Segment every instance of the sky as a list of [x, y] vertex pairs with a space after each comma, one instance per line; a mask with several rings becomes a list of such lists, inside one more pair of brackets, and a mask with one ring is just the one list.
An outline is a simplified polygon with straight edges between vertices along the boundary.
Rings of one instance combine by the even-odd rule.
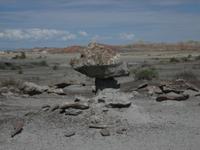
[[129, 44], [137, 41], [162, 42], [174, 42], [190, 40], [200, 40], [200, 0], [0, 0], [0, 48], [21, 48], [44, 47], [64, 47], [72, 45], [86, 45], [92, 41], [109, 44]]

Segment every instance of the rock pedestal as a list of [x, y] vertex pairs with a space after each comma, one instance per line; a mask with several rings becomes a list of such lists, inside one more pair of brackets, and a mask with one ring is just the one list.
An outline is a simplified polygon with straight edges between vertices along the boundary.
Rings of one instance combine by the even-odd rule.
[[96, 90], [102, 90], [105, 88], [119, 88], [120, 86], [115, 79], [115, 77], [126, 76], [129, 74], [129, 71], [126, 63], [121, 61], [120, 62], [119, 54], [117, 54], [115, 50], [110, 48], [107, 46], [95, 43], [91, 43], [90, 45], [81, 52], [80, 58], [71, 60], [71, 64], [73, 68], [77, 71], [90, 77], [95, 78], [95, 82]]

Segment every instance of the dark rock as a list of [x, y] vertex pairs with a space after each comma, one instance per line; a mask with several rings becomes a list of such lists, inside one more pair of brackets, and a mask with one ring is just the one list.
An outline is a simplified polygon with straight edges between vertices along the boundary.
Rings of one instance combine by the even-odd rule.
[[59, 83], [55, 85], [57, 88], [64, 88], [71, 85], [71, 83]]
[[59, 105], [57, 104], [51, 107], [51, 111], [55, 111], [55, 110], [59, 109]]
[[90, 123], [89, 128], [100, 129], [104, 129], [109, 127], [106, 125], [99, 125], [95, 124], [91, 124]]
[[24, 121], [20, 120], [17, 120], [14, 125], [14, 129], [12, 133], [11, 132], [11, 136], [12, 138], [18, 134], [20, 134], [22, 132], [24, 125]]
[[148, 86], [148, 84], [147, 83], [144, 83], [140, 84], [137, 88], [137, 90], [142, 89]]
[[195, 95], [196, 97], [200, 96], [200, 93]]
[[120, 84], [118, 84], [117, 80], [116, 80], [112, 77], [104, 79], [96, 78], [95, 80], [96, 92], [99, 90], [104, 90], [102, 89], [108, 88], [119, 89], [120, 88]]
[[65, 109], [60, 109], [59, 112], [61, 114], [65, 113]]
[[106, 107], [111, 108], [126, 108], [131, 106], [131, 102], [111, 102], [107, 104]]
[[100, 132], [102, 136], [110, 136], [110, 133], [108, 129], [102, 129]]
[[70, 137], [75, 135], [76, 134], [75, 131], [67, 131], [64, 133], [65, 137]]

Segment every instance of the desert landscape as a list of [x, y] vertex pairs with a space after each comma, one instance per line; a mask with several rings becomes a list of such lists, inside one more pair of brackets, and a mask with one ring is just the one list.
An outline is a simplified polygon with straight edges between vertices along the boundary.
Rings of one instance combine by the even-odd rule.
[[47, 149], [58, 150], [66, 149], [89, 150], [108, 149], [119, 150], [123, 149], [162, 150], [176, 149], [177, 150], [199, 150], [200, 128], [200, 48], [200, 44], [196, 43], [184, 43], [172, 44], [156, 43], [152, 44], [148, 43], [142, 43], [121, 46], [117, 46], [95, 43], [91, 43], [87, 46], [74, 46], [66, 48], [41, 48], [25, 50], [9, 51], [2, 51], [0, 55], [0, 149], [5, 150], [19, 150], [26, 149], [43, 150]]
[[0, 150], [200, 150], [200, 0], [0, 0]]

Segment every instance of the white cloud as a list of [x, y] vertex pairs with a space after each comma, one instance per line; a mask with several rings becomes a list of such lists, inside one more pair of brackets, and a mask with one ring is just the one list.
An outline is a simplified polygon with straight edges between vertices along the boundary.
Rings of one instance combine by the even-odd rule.
[[136, 36], [132, 33], [120, 33], [119, 37], [124, 40], [134, 40], [132, 39]]
[[100, 35], [94, 35], [91, 39], [91, 41], [96, 42], [101, 42], [105, 40], [109, 40], [114, 38], [112, 36]]
[[76, 39], [77, 36], [74, 34], [70, 34], [72, 33], [69, 34], [62, 37], [63, 38], [61, 39], [66, 41], [67, 40], [71, 40]]
[[32, 28], [28, 29], [7, 29], [1, 32], [0, 33], [0, 37], [1, 39], [18, 40], [41, 40], [46, 39], [44, 40], [56, 38], [58, 39], [67, 40], [71, 40], [76, 38], [76, 35], [71, 33], [67, 31], [62, 30], [50, 29]]
[[88, 36], [88, 33], [85, 31], [80, 31], [78, 32], [79, 34], [80, 35], [85, 37]]

